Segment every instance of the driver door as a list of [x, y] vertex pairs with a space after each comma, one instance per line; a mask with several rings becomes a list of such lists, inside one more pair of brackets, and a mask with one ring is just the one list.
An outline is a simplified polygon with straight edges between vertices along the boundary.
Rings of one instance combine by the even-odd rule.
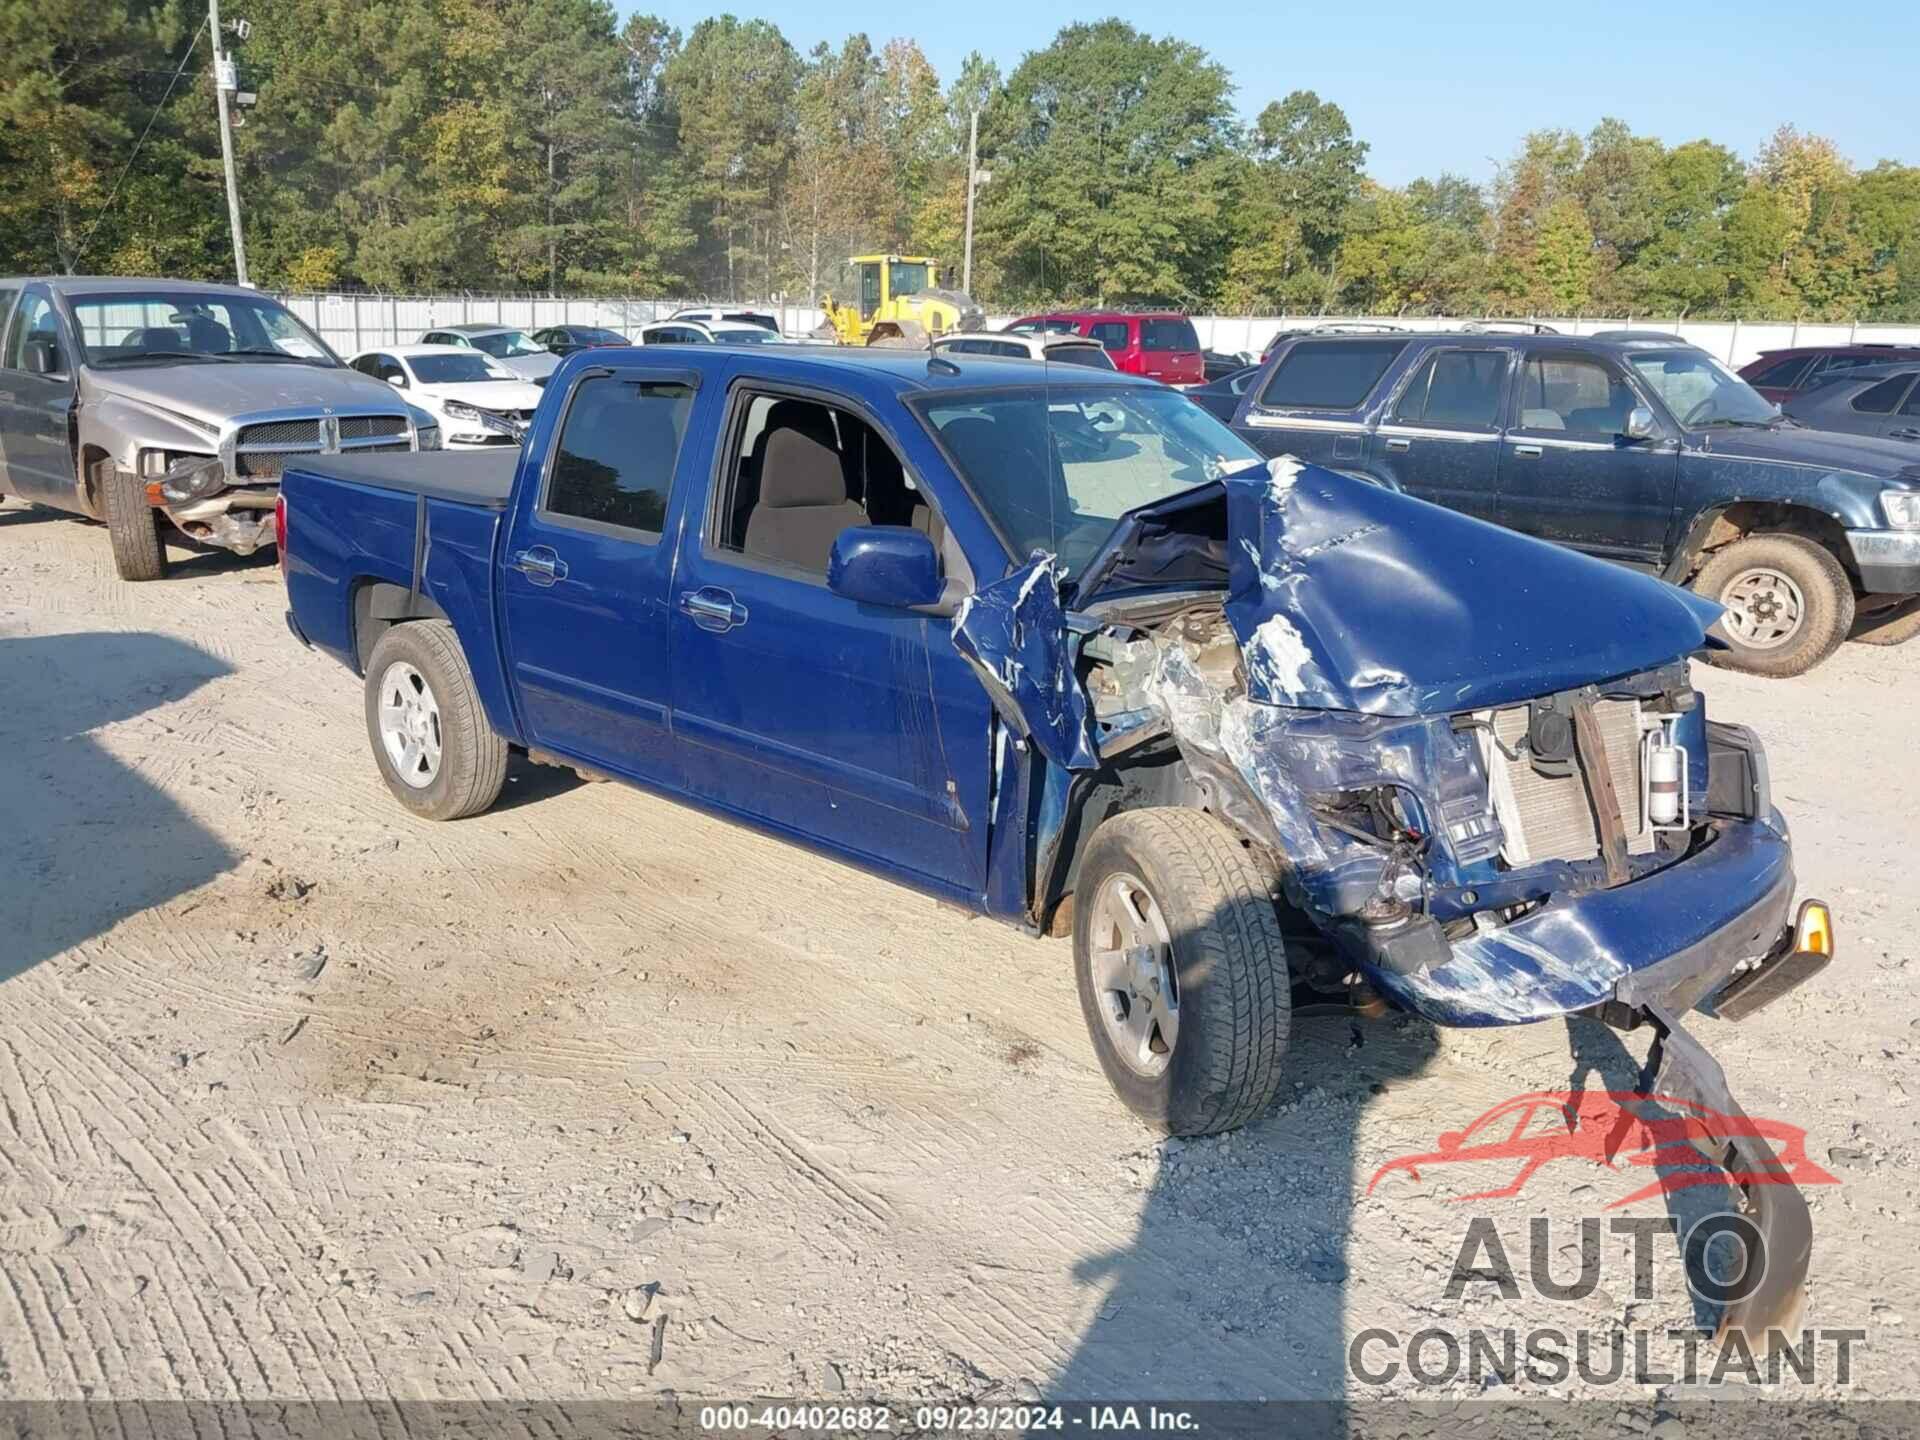
[[[78, 509], [78, 474], [69, 441], [69, 419], [74, 405], [77, 356], [70, 336], [45, 286], [32, 284], [22, 294], [4, 341], [4, 371], [0, 371], [0, 441], [7, 464], [3, 492], [54, 504], [69, 510]], [[32, 362], [35, 354], [51, 357], [51, 369], [36, 370]]]
[[675, 578], [671, 647], [674, 731], [689, 792], [703, 801], [887, 872], [911, 872], [915, 882], [960, 898], [981, 894], [985, 881], [988, 700], [954, 649], [948, 618], [859, 604], [829, 589], [826, 569], [832, 540], [842, 529], [867, 524], [910, 524], [938, 538], [945, 527], [880, 423], [806, 394], [748, 378], [732, 395], [719, 480], [698, 537], [687, 540]]
[[1679, 442], [1662, 421], [1655, 437], [1636, 442], [1624, 436], [1629, 412], [1644, 402], [1622, 369], [1591, 353], [1531, 350], [1517, 367], [1510, 424], [1500, 446], [1498, 520], [1510, 528], [1608, 559], [1656, 569], [1663, 557], [1678, 472]]

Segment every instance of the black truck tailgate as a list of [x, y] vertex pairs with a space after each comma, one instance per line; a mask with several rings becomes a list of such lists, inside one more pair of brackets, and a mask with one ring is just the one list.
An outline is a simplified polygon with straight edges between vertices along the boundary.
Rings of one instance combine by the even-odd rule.
[[504, 446], [494, 449], [354, 455], [308, 455], [289, 462], [288, 469], [333, 479], [496, 510], [506, 509], [521, 453], [517, 446]]

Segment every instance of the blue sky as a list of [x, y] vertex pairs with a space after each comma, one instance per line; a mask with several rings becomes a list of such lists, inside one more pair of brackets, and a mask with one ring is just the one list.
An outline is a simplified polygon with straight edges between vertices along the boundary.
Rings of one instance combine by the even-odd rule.
[[[1200, 0], [1178, 5], [1113, 4], [1091, 9], [1033, 8], [1008, 0], [882, 5], [860, 0], [780, 0], [731, 8], [774, 21], [800, 51], [862, 29], [878, 44], [895, 34], [914, 37], [947, 81], [967, 51], [977, 48], [1009, 70], [1071, 20], [1117, 15], [1154, 35], [1174, 34], [1204, 47], [1234, 74], [1239, 108], [1248, 116], [1294, 88], [1308, 88], [1341, 105], [1371, 149], [1369, 171], [1391, 185], [1448, 168], [1483, 181], [1528, 130], [1554, 125], [1583, 131], [1610, 114], [1669, 143], [1708, 137], [1749, 156], [1783, 121], [1829, 137], [1862, 169], [1884, 158], [1920, 164], [1920, 107], [1914, 102], [1915, 64], [1920, 58], [1920, 4], [1827, 8], [1821, 4], [1712, 0], [1572, 0], [1514, 5], [1385, 0], [1371, 5], [1259, 6]], [[673, 0], [618, 0], [623, 14], [649, 9], [685, 30], [716, 10]]]

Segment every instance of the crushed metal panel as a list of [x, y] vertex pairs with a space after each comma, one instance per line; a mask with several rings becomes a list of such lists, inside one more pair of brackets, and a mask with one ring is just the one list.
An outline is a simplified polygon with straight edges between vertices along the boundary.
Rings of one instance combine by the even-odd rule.
[[1038, 553], [1028, 564], [964, 599], [951, 629], [956, 649], [980, 678], [1000, 716], [1016, 734], [1031, 741], [1048, 760], [1070, 770], [1095, 770], [1100, 762], [1092, 739], [1088, 698], [1074, 671], [1059, 583], [1062, 573], [1055, 557]]
[[[1248, 693], [1258, 703], [1397, 716], [1453, 713], [1548, 694], [1651, 668], [1700, 648], [1719, 609], [1661, 581], [1285, 456], [1220, 480], [1227, 510], [1228, 618], [1245, 651]], [[1136, 529], [1152, 517], [1135, 511]]]

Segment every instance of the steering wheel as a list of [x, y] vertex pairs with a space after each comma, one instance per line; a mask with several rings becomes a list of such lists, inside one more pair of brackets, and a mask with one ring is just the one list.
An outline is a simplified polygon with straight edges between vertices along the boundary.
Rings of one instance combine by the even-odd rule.
[[1111, 449], [1113, 442], [1110, 436], [1099, 429], [1079, 410], [1055, 412], [1055, 422], [1059, 429], [1067, 433], [1062, 437], [1083, 445], [1096, 453], [1103, 454]]

